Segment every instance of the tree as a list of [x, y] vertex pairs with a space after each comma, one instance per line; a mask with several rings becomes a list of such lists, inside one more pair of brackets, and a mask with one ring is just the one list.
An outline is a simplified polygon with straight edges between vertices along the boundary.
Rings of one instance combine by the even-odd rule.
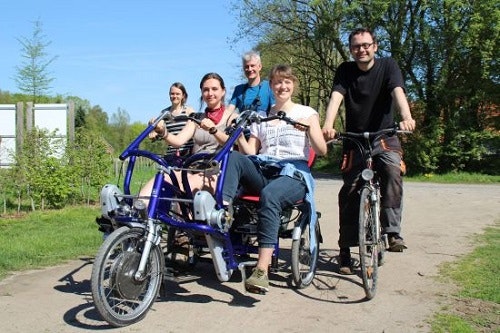
[[74, 142], [69, 144], [66, 150], [66, 160], [70, 161], [68, 166], [70, 170], [72, 180], [66, 185], [80, 190], [78, 192], [83, 200], [89, 205], [98, 198], [101, 187], [109, 176], [112, 164], [112, 157], [108, 149], [107, 143], [99, 136], [94, 135], [92, 132], [85, 128], [79, 128], [76, 132], [76, 137]]
[[494, 118], [497, 113], [500, 102], [498, 64], [494, 53], [500, 46], [500, 8], [495, 0], [443, 0], [435, 1], [413, 0], [244, 0], [233, 3], [233, 9], [240, 19], [239, 29], [234, 42], [241, 38], [254, 39], [259, 51], [274, 60], [291, 64], [298, 73], [302, 89], [298, 97], [302, 103], [315, 107], [320, 113], [324, 112], [337, 64], [350, 58], [347, 46], [349, 32], [354, 28], [362, 26], [370, 28], [376, 33], [379, 46], [378, 56], [390, 56], [396, 59], [402, 70], [414, 116], [417, 120], [418, 130], [410, 139], [407, 159], [417, 172], [444, 172], [458, 170], [471, 170], [472, 165], [479, 165], [487, 149], [482, 148], [498, 141], [498, 131]]
[[91, 106], [89, 105], [91, 105], [89, 101], [76, 96], [68, 96], [64, 98], [64, 100], [67, 104], [69, 102], [73, 102], [75, 111], [75, 128], [78, 128], [86, 126], [86, 117], [89, 112], [90, 112]]
[[15, 78], [18, 87], [22, 92], [30, 95], [34, 103], [39, 102], [41, 96], [47, 95], [51, 88], [50, 84], [53, 82], [54, 78], [50, 76], [49, 69], [50, 64], [58, 57], [50, 57], [46, 51], [47, 47], [52, 43], [50, 41], [46, 41], [46, 37], [43, 33], [41, 22], [38, 20], [34, 22], [34, 29], [31, 37], [22, 37], [17, 39], [21, 45], [22, 56], [24, 59], [21, 66], [16, 66], [17, 74]]
[[109, 140], [116, 152], [122, 152], [128, 144], [132, 141], [133, 137], [130, 132], [130, 128], [129, 124], [130, 120], [130, 117], [126, 110], [118, 108], [116, 113], [112, 114], [108, 132], [104, 136]]
[[67, 160], [59, 157], [64, 147], [64, 142], [60, 139], [53, 139], [56, 135], [55, 131], [51, 133], [45, 129], [39, 129], [35, 127], [30, 132], [26, 133], [20, 150], [15, 157], [16, 162], [14, 167], [17, 185], [21, 190], [26, 192], [31, 202], [31, 207], [34, 212], [37, 203], [42, 210], [47, 206], [55, 208], [60, 208], [65, 205], [67, 199], [70, 195], [72, 189], [68, 186], [70, 174], [66, 165]]
[[239, 13], [240, 17], [239, 30], [234, 39], [234, 43], [243, 38], [255, 40], [257, 45], [256, 49], [263, 54], [263, 62], [286, 63], [293, 66], [300, 82], [300, 91], [297, 97], [301, 103], [313, 106], [319, 110], [325, 109], [333, 80], [332, 72], [334, 72], [338, 64], [348, 56], [340, 41], [338, 28], [342, 12], [339, 8], [339, 2], [321, 0], [313, 1], [292, 1], [244, 0], [233, 3], [233, 11]]

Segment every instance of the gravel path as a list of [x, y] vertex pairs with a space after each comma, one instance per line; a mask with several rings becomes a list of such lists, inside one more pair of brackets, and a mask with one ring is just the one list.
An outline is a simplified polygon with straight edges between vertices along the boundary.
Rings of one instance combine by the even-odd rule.
[[378, 292], [373, 300], [365, 302], [360, 277], [338, 275], [336, 257], [338, 250], [337, 194], [342, 182], [338, 180], [319, 178], [317, 182], [317, 209], [322, 212], [321, 225], [324, 238], [317, 277], [311, 286], [300, 291], [289, 287], [290, 280], [288, 268], [271, 276], [272, 288], [266, 296], [244, 293], [240, 274], [236, 272], [230, 282], [222, 283], [218, 281], [210, 262], [200, 262], [193, 275], [176, 282], [168, 282], [168, 296], [155, 303], [145, 319], [134, 325], [119, 329], [113, 329], [100, 319], [94, 308], [90, 292], [90, 275], [93, 258], [83, 258], [55, 267], [13, 275], [0, 282], [0, 332], [14, 332], [80, 332], [92, 330], [107, 330], [121, 332], [190, 332], [201, 330], [205, 332], [360, 332], [429, 332], [428, 319], [441, 308], [444, 296], [454, 288], [435, 280], [440, 263], [455, 260], [472, 249], [473, 244], [470, 236], [497, 222], [500, 216], [500, 185], [444, 185], [421, 183], [406, 183], [403, 234], [410, 248], [403, 253], [388, 253], [385, 265], [381, 268]]

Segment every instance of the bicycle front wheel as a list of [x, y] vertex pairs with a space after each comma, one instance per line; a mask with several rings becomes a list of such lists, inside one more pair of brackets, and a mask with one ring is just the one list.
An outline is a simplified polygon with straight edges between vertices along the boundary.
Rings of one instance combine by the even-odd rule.
[[[318, 260], [320, 237], [319, 220], [316, 219], [315, 230], [311, 231], [310, 223], [303, 223], [296, 228], [300, 228], [300, 238], [292, 240], [291, 264], [293, 280], [298, 289], [304, 288], [310, 285], [314, 279], [317, 266], [317, 260]], [[311, 232], [315, 233], [314, 241], [315, 243], [314, 250], [311, 252], [311, 247], [312, 237]]]
[[139, 265], [146, 238], [144, 229], [138, 228], [121, 227], [108, 236], [96, 256], [91, 275], [91, 287], [94, 304], [101, 317], [111, 325], [117, 327], [123, 327], [140, 321], [146, 314], [156, 299], [163, 280], [164, 258], [160, 246], [152, 246], [143, 278], [137, 279], [135, 274]]
[[380, 210], [375, 209], [374, 205], [379, 205], [379, 201], [372, 202], [371, 196], [372, 192], [371, 188], [366, 187], [362, 189], [360, 197], [359, 224], [359, 250], [360, 264], [365, 295], [367, 299], [372, 299], [376, 293], [378, 274], [378, 267], [379, 249], [377, 235], [377, 222], [379, 217], [374, 215]]

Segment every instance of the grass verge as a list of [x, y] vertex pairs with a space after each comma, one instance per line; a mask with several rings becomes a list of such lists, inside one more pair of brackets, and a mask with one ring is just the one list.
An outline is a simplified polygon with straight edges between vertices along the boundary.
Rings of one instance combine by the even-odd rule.
[[452, 296], [450, 304], [444, 309], [433, 317], [431, 324], [433, 333], [451, 332], [456, 333], [481, 332], [500, 332], [500, 225], [498, 221], [495, 226], [485, 229], [485, 233], [475, 237], [476, 248], [470, 254], [455, 262], [443, 264], [440, 268], [440, 276], [446, 281], [458, 285], [458, 292]]
[[9, 272], [39, 268], [53, 265], [85, 255], [94, 256], [102, 242], [102, 238], [94, 218], [100, 214], [100, 209], [93, 207], [82, 207], [68, 207], [60, 210], [48, 211], [36, 211], [21, 217], [8, 218], [2, 217], [0, 221], [0, 279], [5, 278]]
[[[500, 184], [500, 175], [494, 175], [477, 173], [463, 172], [451, 172], [444, 174], [432, 174], [412, 175], [413, 176], [406, 175], [403, 181], [418, 182], [447, 183], [468, 184]], [[317, 172], [325, 173], [333, 175], [341, 176], [337, 163], [333, 163], [331, 159], [319, 158], [315, 163], [313, 170]]]

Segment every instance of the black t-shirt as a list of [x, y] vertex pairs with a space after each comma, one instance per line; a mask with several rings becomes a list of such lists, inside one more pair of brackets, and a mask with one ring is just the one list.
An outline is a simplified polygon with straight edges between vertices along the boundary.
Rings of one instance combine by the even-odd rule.
[[394, 88], [401, 87], [404, 89], [404, 81], [400, 70], [395, 60], [391, 58], [376, 58], [373, 67], [369, 70], [365, 72], [360, 70], [355, 62], [344, 62], [338, 68], [334, 80], [333, 90], [337, 91], [343, 95], [346, 109], [346, 131], [354, 132], [375, 131], [391, 127], [394, 123], [394, 114], [392, 106], [392, 98], [391, 93]]

